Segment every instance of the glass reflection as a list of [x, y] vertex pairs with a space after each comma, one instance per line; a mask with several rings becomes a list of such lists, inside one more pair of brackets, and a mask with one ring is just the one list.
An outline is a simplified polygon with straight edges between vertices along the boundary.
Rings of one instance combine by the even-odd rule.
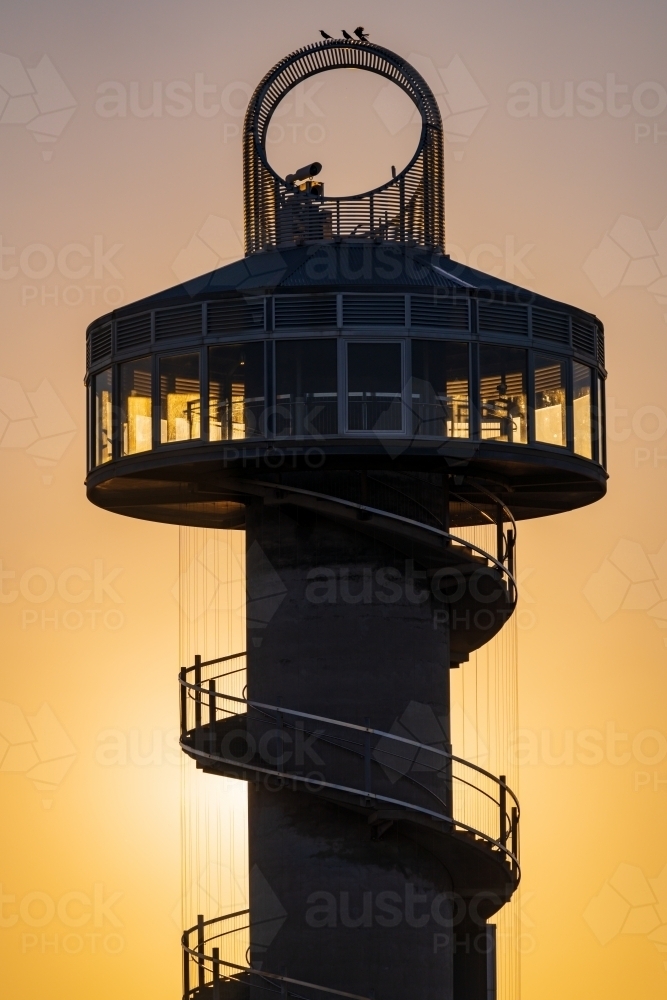
[[592, 369], [575, 361], [573, 367], [573, 411], [574, 433], [574, 452], [592, 460], [593, 454], [592, 396], [593, 378]]
[[316, 436], [337, 433], [338, 420], [337, 415], [338, 402], [337, 385], [337, 342], [333, 340], [312, 340], [281, 341], [276, 344], [276, 434], [281, 435]]
[[199, 355], [194, 353], [165, 356], [161, 357], [159, 363], [160, 395], [160, 438], [162, 443], [182, 441], [198, 438], [200, 434], [200, 398]]
[[366, 430], [379, 431], [402, 431], [402, 364], [400, 343], [348, 343], [348, 429], [352, 431]]
[[527, 444], [527, 402], [526, 351], [519, 349], [484, 346], [480, 347], [480, 367], [481, 439], [509, 442]]
[[469, 352], [467, 344], [424, 340], [412, 340], [412, 408], [416, 418], [416, 434], [460, 438], [469, 437]]
[[152, 358], [146, 357], [122, 365], [120, 370], [121, 374], [121, 417], [122, 427], [121, 450], [123, 456], [150, 450], [152, 446]]
[[566, 430], [566, 398], [565, 363], [559, 359], [545, 355], [535, 354], [535, 437], [536, 441], [564, 447], [567, 443]]
[[110, 367], [94, 377], [94, 422], [95, 426], [94, 437], [95, 456], [94, 461], [97, 466], [112, 460], [112, 371]]
[[209, 348], [209, 437], [211, 441], [242, 439], [263, 434], [262, 419], [264, 408], [264, 342], [256, 342], [245, 345], [226, 345]]

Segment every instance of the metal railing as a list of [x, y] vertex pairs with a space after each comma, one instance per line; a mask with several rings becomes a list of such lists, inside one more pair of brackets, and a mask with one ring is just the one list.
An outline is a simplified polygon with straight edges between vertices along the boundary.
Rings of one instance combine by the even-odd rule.
[[520, 874], [518, 855], [519, 802], [502, 775], [498, 778], [480, 766], [454, 755], [446, 743], [426, 744], [366, 725], [359, 725], [246, 698], [245, 653], [205, 661], [196, 656], [194, 664], [180, 671], [181, 717], [181, 747], [198, 761], [230, 767], [233, 773], [265, 782], [272, 789], [291, 788], [347, 799], [378, 811], [397, 811], [396, 818], [425, 822], [475, 836], [506, 859], [518, 884]]
[[[259, 990], [295, 1000], [311, 1000], [314, 993], [318, 1000], [333, 1000], [340, 997], [349, 1000], [371, 1000], [359, 995], [328, 988], [266, 971], [252, 968], [249, 961], [252, 931], [261, 926], [261, 922], [251, 922], [249, 910], [245, 909], [227, 915], [205, 920], [203, 915], [198, 915], [197, 923], [182, 934], [183, 970], [183, 1000], [208, 997], [212, 1000], [223, 1000], [226, 985], [243, 984], [254, 991]], [[309, 997], [304, 995], [304, 990], [308, 991]]]
[[[492, 501], [496, 514], [495, 518], [467, 499], [460, 497], [461, 501], [476, 509], [483, 520], [496, 526], [496, 538], [497, 558], [473, 541], [427, 523], [376, 507], [339, 497], [281, 483], [256, 480], [245, 484], [246, 488], [259, 487], [325, 502], [358, 511], [363, 516], [382, 518], [407, 527], [425, 532], [433, 540], [437, 537], [467, 552], [470, 558], [479, 560], [488, 567], [498, 570], [507, 588], [508, 603], [514, 608], [518, 595], [516, 581], [514, 577], [516, 530], [516, 522], [510, 510], [493, 494], [479, 483], [475, 483], [475, 488], [486, 494]], [[505, 533], [504, 523], [506, 519], [513, 526]], [[317, 509], [324, 510], [323, 505], [320, 501]]]

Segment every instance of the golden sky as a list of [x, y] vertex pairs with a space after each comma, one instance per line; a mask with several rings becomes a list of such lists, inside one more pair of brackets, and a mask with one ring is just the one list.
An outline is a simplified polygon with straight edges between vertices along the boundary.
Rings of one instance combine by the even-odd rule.
[[[0, 475], [2, 671], [0, 677], [0, 995], [8, 1000], [175, 999], [179, 996], [180, 770], [175, 748], [178, 656], [178, 529], [112, 516], [85, 500], [84, 334], [86, 325], [99, 314], [241, 255], [241, 127], [246, 98], [269, 67], [294, 48], [363, 23], [372, 39], [413, 60], [439, 96], [446, 134], [446, 218], [448, 249], [456, 258], [596, 313], [606, 324], [610, 494], [592, 508], [520, 526], [518, 555], [522, 595], [519, 614], [523, 1000], [662, 999], [667, 985], [667, 534], [664, 513], [667, 466], [667, 193], [667, 72], [663, 55], [667, 10], [654, 0], [576, 2], [335, 0], [299, 8], [284, 2], [26, 2], [4, 11], [0, 59]], [[273, 133], [271, 160], [283, 172], [318, 158], [327, 194], [351, 193], [379, 183], [408, 161], [417, 135], [409, 114], [380, 79], [349, 71], [316, 78], [291, 98]]]

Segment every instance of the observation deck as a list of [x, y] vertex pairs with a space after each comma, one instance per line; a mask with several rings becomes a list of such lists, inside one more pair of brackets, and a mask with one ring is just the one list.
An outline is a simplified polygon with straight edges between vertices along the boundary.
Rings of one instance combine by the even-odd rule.
[[119, 513], [177, 523], [218, 526], [239, 522], [243, 491], [225, 488], [226, 480], [238, 481], [278, 473], [375, 469], [442, 474], [485, 479], [518, 520], [574, 508], [597, 500], [605, 493], [604, 342], [602, 325], [594, 316], [461, 265], [435, 251], [392, 244], [341, 240], [259, 253], [102, 317], [88, 328], [89, 453], [88, 496], [94, 503]]

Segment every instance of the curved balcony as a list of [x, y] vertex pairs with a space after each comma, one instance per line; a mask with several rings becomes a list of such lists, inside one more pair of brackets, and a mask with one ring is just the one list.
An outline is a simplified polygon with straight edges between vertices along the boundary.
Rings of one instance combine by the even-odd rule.
[[183, 1000], [247, 1000], [267, 993], [297, 1000], [373, 1000], [368, 997], [332, 989], [255, 968], [250, 965], [250, 954], [253, 935], [262, 934], [262, 923], [251, 923], [248, 909], [207, 920], [200, 914], [197, 924], [185, 931], [182, 937], [183, 963]]

